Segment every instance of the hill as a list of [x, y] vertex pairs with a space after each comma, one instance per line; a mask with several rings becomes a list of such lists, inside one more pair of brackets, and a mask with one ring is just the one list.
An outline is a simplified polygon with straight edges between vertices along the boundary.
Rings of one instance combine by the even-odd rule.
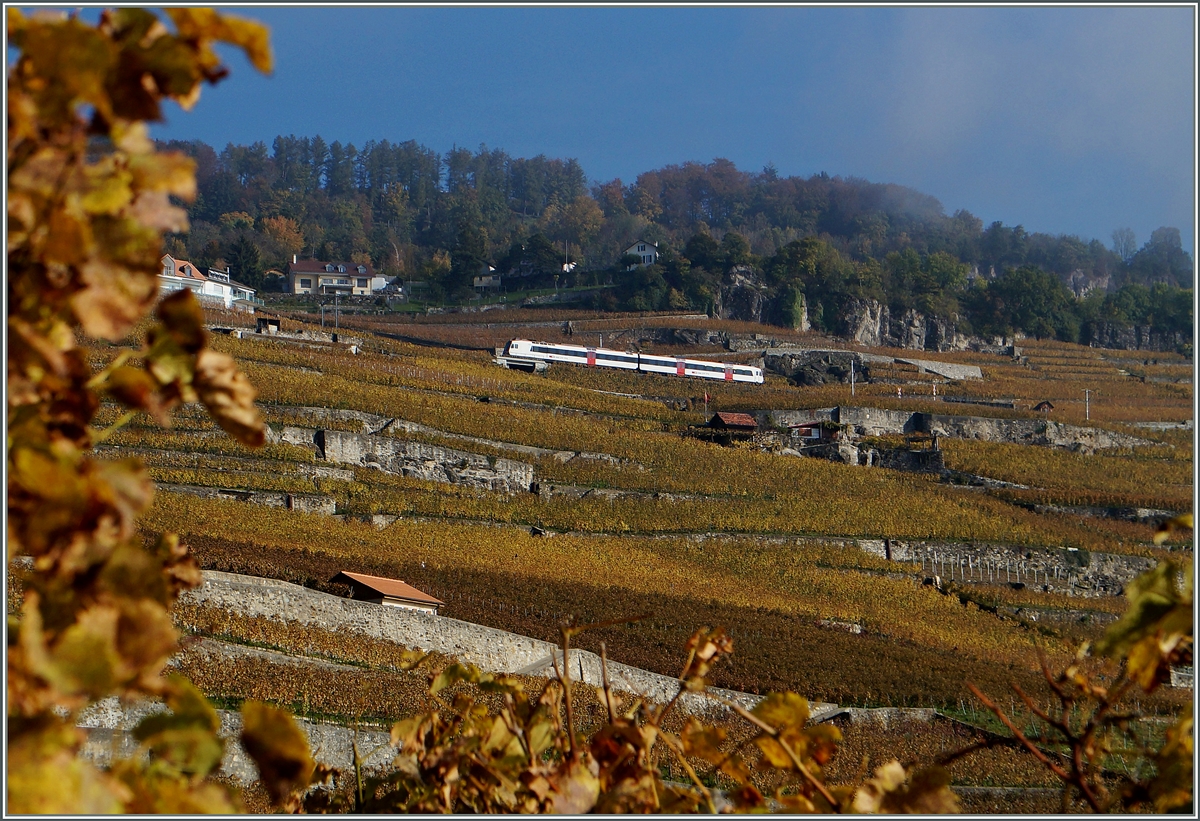
[[[479, 296], [472, 283], [482, 274], [499, 277], [502, 292], [592, 287], [587, 307], [609, 311], [703, 311], [716, 316], [861, 337], [862, 315], [889, 313], [868, 344], [886, 344], [904, 323], [938, 321], [945, 333], [987, 338], [1018, 333], [1105, 346], [1179, 350], [1191, 344], [1193, 263], [1174, 227], [1159, 227], [1139, 250], [1129, 230], [1115, 231], [1112, 250], [1098, 240], [1030, 232], [1023, 226], [988, 225], [964, 210], [948, 216], [937, 199], [904, 187], [820, 174], [805, 178], [741, 171], [727, 160], [673, 165], [643, 173], [627, 186], [620, 179], [588, 185], [584, 170], [575, 160], [513, 157], [498, 149], [435, 151], [414, 142], [371, 141], [360, 148], [294, 135], [248, 146], [227, 145], [220, 153], [200, 142], [167, 142], [197, 160], [199, 196], [189, 209], [190, 233], [167, 237], [164, 251], [206, 267], [230, 268], [235, 278], [259, 288], [277, 288], [293, 258], [371, 263], [381, 275], [422, 283], [422, 300], [432, 305], [467, 304]], [[654, 246], [652, 265], [625, 255], [638, 242]], [[945, 346], [922, 333], [917, 347]]]

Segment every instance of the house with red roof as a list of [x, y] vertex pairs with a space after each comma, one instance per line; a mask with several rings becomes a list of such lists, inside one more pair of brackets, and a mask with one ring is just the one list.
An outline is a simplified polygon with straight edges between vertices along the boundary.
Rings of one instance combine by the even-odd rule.
[[346, 571], [341, 571], [334, 577], [331, 582], [347, 584], [351, 587], [351, 598], [395, 607], [425, 612], [436, 616], [443, 602], [400, 580]]

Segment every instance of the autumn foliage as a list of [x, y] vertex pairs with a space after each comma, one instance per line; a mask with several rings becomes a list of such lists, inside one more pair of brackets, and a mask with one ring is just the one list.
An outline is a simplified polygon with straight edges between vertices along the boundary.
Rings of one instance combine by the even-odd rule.
[[[181, 404], [198, 403], [240, 444], [259, 447], [265, 439], [252, 385], [229, 355], [210, 346], [202, 312], [188, 291], [158, 299], [157, 266], [163, 234], [187, 229], [183, 202], [195, 197], [194, 163], [182, 155], [157, 151], [146, 130], [168, 100], [189, 109], [203, 86], [227, 74], [212, 46], [220, 41], [240, 47], [259, 71], [271, 70], [267, 31], [260, 25], [202, 8], [170, 8], [161, 16], [142, 9], [105, 10], [94, 27], [73, 16], [8, 14], [8, 43], [17, 57], [8, 77], [8, 554], [10, 573], [24, 557], [21, 608], [7, 617], [7, 810], [15, 814], [236, 812], [243, 807], [238, 793], [213, 779], [225, 751], [218, 712], [193, 683], [163, 671], [179, 645], [170, 610], [180, 592], [201, 582], [198, 564], [176, 537], [166, 533], [146, 547], [137, 526], [154, 493], [148, 472], [136, 459], [98, 460], [92, 448], [141, 412], [166, 427]], [[619, 706], [606, 685], [601, 692], [608, 720], [585, 737], [578, 725], [567, 659], [537, 693], [518, 680], [453, 662], [434, 672], [428, 692], [433, 708], [395, 723], [391, 738], [400, 751], [389, 770], [371, 777], [333, 772], [315, 762], [304, 735], [285, 710], [253, 700], [242, 705], [242, 745], [254, 760], [273, 807], [295, 811], [465, 812], [716, 811], [719, 797], [710, 783], [727, 784], [723, 799], [734, 809], [803, 812], [945, 812], [959, 809], [946, 769], [887, 762], [851, 785], [829, 786], [823, 776], [841, 738], [836, 726], [810, 723], [808, 701], [792, 693], [768, 693], [753, 709], [727, 704], [751, 729], [740, 741], [695, 719], [674, 733], [663, 722], [677, 704]], [[1100, 649], [1126, 662], [1118, 685], [1106, 691], [1080, 667], [1045, 677], [1064, 711], [1043, 716], [1076, 757], [1065, 767], [1017, 731], [1019, 740], [1096, 809], [1147, 804], [1164, 811], [1191, 802], [1191, 719], [1180, 720], [1154, 758], [1155, 774], [1112, 794], [1100, 783], [1104, 730], [1134, 717], [1118, 712], [1121, 688], [1152, 690], [1191, 647], [1191, 583], [1179, 590], [1170, 567], [1131, 589], [1132, 609]], [[133, 731], [139, 753], [99, 770], [79, 755], [85, 736], [75, 723], [81, 709], [107, 696], [161, 699], [171, 710], [144, 719]], [[703, 628], [690, 636], [678, 694], [705, 691], [714, 669], [734, 648], [725, 630]], [[105, 400], [125, 409], [107, 429], [97, 430], [98, 411]], [[669, 759], [688, 775], [688, 783], [667, 782], [659, 766]], [[127, 347], [97, 366], [91, 352], [120, 341]], [[352, 795], [311, 787], [353, 777]], [[564, 657], [584, 626], [561, 626]], [[489, 694], [500, 706], [484, 704], [470, 692]], [[760, 790], [762, 773], [772, 774], [770, 791]], [[1081, 726], [1072, 706], [1090, 708]]]
[[[214, 83], [227, 73], [212, 48], [217, 41], [239, 45], [261, 71], [272, 65], [266, 31], [261, 26], [203, 9], [170, 9], [173, 33], [159, 16], [138, 9], [104, 12], [95, 27], [73, 17], [24, 14], [8, 9], [8, 45], [19, 55], [8, 77], [8, 448], [8, 559], [26, 555], [33, 560], [19, 616], [9, 616], [8, 675], [8, 810], [15, 812], [183, 812], [233, 810], [237, 799], [205, 778], [222, 759], [215, 711], [189, 682], [161, 675], [177, 639], [167, 610], [179, 591], [200, 581], [199, 568], [174, 536], [164, 535], [150, 551], [136, 537], [136, 518], [148, 507], [154, 488], [136, 460], [98, 461], [89, 451], [104, 434], [90, 425], [103, 398], [118, 401], [132, 412], [144, 411], [166, 425], [173, 406], [199, 400], [225, 429], [245, 444], [261, 444], [264, 435], [251, 386], [230, 357], [207, 348], [201, 308], [187, 291], [162, 300], [137, 355], [125, 354], [95, 373], [80, 338], [120, 341], [149, 313], [158, 295], [157, 265], [163, 232], [186, 229], [185, 211], [172, 202], [195, 196], [193, 161], [178, 154], [156, 152], [144, 122], [160, 119], [164, 101], [191, 107], [205, 82]], [[174, 715], [143, 723], [135, 734], [154, 763], [133, 758], [101, 773], [76, 755], [83, 739], [72, 718], [81, 707], [109, 694], [161, 697]]]

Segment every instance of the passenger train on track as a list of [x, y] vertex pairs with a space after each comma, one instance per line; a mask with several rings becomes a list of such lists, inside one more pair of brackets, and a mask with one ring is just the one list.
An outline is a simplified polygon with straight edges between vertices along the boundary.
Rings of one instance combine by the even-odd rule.
[[706, 379], [763, 384], [763, 373], [761, 368], [747, 365], [722, 363], [668, 356], [653, 355], [602, 348], [514, 339], [504, 349], [505, 356], [516, 360], [558, 362], [595, 367], [604, 367], [660, 374], [696, 377]]

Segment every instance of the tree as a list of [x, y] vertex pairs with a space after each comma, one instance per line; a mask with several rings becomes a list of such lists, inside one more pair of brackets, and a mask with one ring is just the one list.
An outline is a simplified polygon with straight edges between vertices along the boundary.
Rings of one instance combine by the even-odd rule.
[[1160, 227], [1153, 232], [1150, 240], [1130, 260], [1129, 267], [1134, 280], [1148, 285], [1158, 282], [1177, 286], [1183, 288], [1191, 288], [1193, 283], [1193, 269], [1191, 257], [1182, 247], [1179, 229], [1172, 227]]
[[[217, 41], [236, 45], [264, 72], [272, 65], [266, 30], [260, 25], [202, 8], [167, 9], [174, 33], [147, 9], [105, 10], [94, 27], [72, 16], [27, 16], [10, 7], [7, 20], [10, 55], [17, 55], [9, 76], [8, 163], [8, 389], [7, 396], [8, 558], [30, 557], [21, 612], [10, 617], [7, 665], [7, 812], [65, 813], [237, 811], [236, 796], [204, 777], [216, 769], [223, 749], [213, 708], [186, 679], [160, 675], [178, 637], [166, 610], [179, 591], [199, 583], [199, 568], [177, 539], [165, 533], [150, 550], [141, 545], [135, 518], [148, 507], [153, 486], [137, 460], [107, 461], [94, 458], [92, 445], [106, 434], [90, 427], [102, 396], [140, 412], [165, 422], [176, 404], [200, 400], [224, 429], [247, 445], [262, 445], [265, 430], [253, 404], [254, 390], [230, 357], [207, 348], [202, 312], [188, 290], [161, 300], [153, 323], [143, 321], [158, 296], [157, 273], [163, 233], [186, 230], [186, 213], [170, 199], [190, 200], [196, 192], [195, 162], [178, 152], [157, 152], [144, 123], [160, 119], [164, 100], [190, 107], [204, 82], [214, 83], [227, 73], [212, 47]], [[162, 697], [174, 714], [142, 722], [135, 731], [150, 762], [135, 754], [102, 773], [77, 755], [84, 738], [74, 724], [78, 709], [109, 694]], [[144, 330], [141, 349], [115, 354], [98, 373], [78, 337], [121, 342], [140, 322]], [[310, 757], [293, 770], [304, 779], [313, 771]], [[250, 710], [246, 716], [251, 734], [261, 726]]]
[[261, 253], [257, 245], [246, 236], [242, 235], [233, 243], [229, 247], [226, 253], [226, 261], [230, 268], [231, 277], [240, 282], [257, 289], [262, 288], [264, 267], [262, 263]]
[[290, 262], [292, 256], [300, 253], [304, 246], [304, 237], [295, 220], [282, 216], [265, 217], [260, 220], [260, 225], [263, 233], [268, 242], [268, 249], [267, 256], [269, 263], [280, 268]]
[[1032, 266], [1023, 266], [1015, 271], [1008, 272], [987, 286], [988, 314], [982, 324], [1000, 333], [1010, 334], [1014, 331], [1022, 331], [1040, 338], [1056, 337], [1065, 341], [1077, 341], [1080, 325], [1080, 319], [1075, 309], [1074, 297], [1057, 277]]
[[1112, 250], [1125, 264], [1129, 264], [1137, 250], [1135, 233], [1131, 228], [1126, 227], [1115, 229], [1112, 233]]

